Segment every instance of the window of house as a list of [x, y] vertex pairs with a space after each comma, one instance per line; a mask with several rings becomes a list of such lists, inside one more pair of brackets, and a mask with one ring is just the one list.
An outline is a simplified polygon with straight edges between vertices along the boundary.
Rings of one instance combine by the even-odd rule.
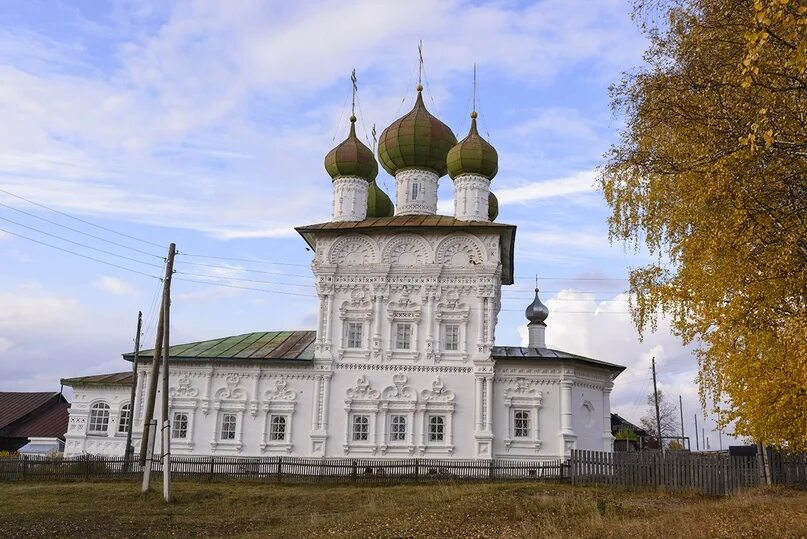
[[407, 417], [403, 415], [393, 415], [391, 418], [391, 425], [390, 440], [394, 442], [397, 441], [406, 441]]
[[107, 433], [110, 414], [110, 408], [105, 402], [99, 402], [92, 405], [90, 412], [88, 427], [88, 432], [96, 434]]
[[514, 437], [521, 438], [529, 437], [530, 421], [530, 412], [527, 410], [514, 410]]
[[411, 348], [412, 325], [409, 323], [397, 323], [396, 326], [396, 348], [402, 350], [407, 350]]
[[223, 414], [222, 418], [221, 427], [220, 438], [223, 440], [235, 440], [236, 436], [236, 430], [237, 418], [236, 414]]
[[270, 440], [275, 441], [284, 441], [286, 438], [286, 417], [281, 415], [272, 415], [270, 421]]
[[366, 415], [353, 415], [352, 432], [352, 441], [367, 441], [369, 436], [369, 417]]
[[362, 342], [363, 324], [359, 322], [348, 322], [347, 333], [347, 339], [346, 348], [362, 348]]
[[411, 200], [413, 201], [418, 200], [419, 195], [421, 191], [420, 188], [420, 184], [416, 182], [411, 184]]
[[173, 416], [172, 429], [172, 439], [186, 439], [188, 432], [188, 414], [180, 412], [175, 412]]
[[445, 431], [445, 417], [437, 415], [433, 415], [429, 417], [429, 441], [434, 442], [440, 442], [444, 441]]
[[126, 403], [121, 408], [118, 426], [118, 433], [127, 433], [128, 431], [131, 419], [131, 409], [130, 404]]
[[459, 333], [460, 329], [458, 324], [450, 324], [445, 326], [445, 350], [450, 351], [455, 351], [459, 350]]

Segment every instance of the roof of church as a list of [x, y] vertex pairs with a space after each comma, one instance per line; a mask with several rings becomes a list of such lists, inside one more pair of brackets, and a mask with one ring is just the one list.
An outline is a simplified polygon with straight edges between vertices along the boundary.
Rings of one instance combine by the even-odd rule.
[[131, 371], [122, 372], [106, 374], [82, 376], [82, 377], [65, 378], [61, 380], [61, 384], [72, 387], [75, 384], [108, 385], [131, 385], [133, 379], [133, 375]]
[[448, 228], [458, 231], [470, 231], [484, 229], [501, 234], [501, 243], [502, 283], [506, 285], [513, 284], [514, 252], [516, 225], [481, 221], [462, 221], [450, 216], [434, 215], [401, 215], [389, 217], [371, 218], [360, 221], [327, 222], [297, 227], [295, 229], [305, 240], [312, 249], [316, 251], [316, 240], [310, 236], [314, 233], [321, 232], [368, 231], [381, 228], [388, 230], [406, 231], [436, 229], [444, 230]]
[[576, 361], [598, 367], [603, 367], [621, 374], [627, 367], [587, 357], [558, 350], [545, 348], [510, 346], [493, 346], [491, 354], [494, 360], [526, 360], [530, 361], [553, 360], [557, 360]]
[[[193, 360], [256, 360], [308, 361], [314, 358], [314, 344], [316, 337], [316, 332], [312, 330], [294, 331], [256, 332], [191, 343], [174, 345], [169, 348], [170, 359]], [[139, 353], [139, 361], [150, 361], [153, 356], [153, 350], [144, 350]], [[124, 359], [131, 361], [134, 357], [133, 353], [125, 353]]]

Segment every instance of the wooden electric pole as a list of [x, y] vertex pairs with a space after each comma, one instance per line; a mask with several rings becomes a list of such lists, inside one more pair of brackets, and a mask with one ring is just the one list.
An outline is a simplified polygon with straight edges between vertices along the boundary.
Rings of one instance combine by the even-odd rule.
[[[681, 439], [682, 437], [681, 444], [683, 450], [685, 437], [684, 424], [684, 420], [682, 402], [682, 398], [679, 394], [679, 407], [681, 426]], [[691, 447], [686, 447], [687, 450], [691, 450]]]
[[133, 379], [130, 393], [129, 408], [129, 420], [127, 430], [127, 434], [124, 458], [124, 470], [128, 471], [133, 452], [132, 441], [132, 432], [134, 420], [134, 415], [135, 407], [134, 403], [136, 394], [137, 380], [137, 372], [139, 356], [141, 328], [142, 328], [142, 312], [138, 311], [137, 326], [135, 339], [133, 363], [132, 364]]
[[661, 426], [659, 403], [659, 399], [657, 387], [656, 374], [655, 363], [655, 359], [653, 356], [652, 361], [653, 384], [654, 388], [654, 395], [656, 418], [659, 447], [663, 452], [663, 442]]
[[172, 498], [171, 476], [170, 441], [170, 428], [171, 422], [169, 416], [169, 379], [170, 315], [171, 299], [170, 295], [171, 281], [175, 251], [175, 244], [172, 243], [169, 248], [169, 258], [168, 265], [172, 272], [166, 274], [164, 285], [163, 306], [164, 312], [162, 378], [162, 422], [163, 490], [165, 502], [170, 503]]
[[694, 435], [696, 443], [696, 451], [700, 451], [699, 437], [698, 437], [697, 433], [698, 429], [697, 414], [694, 414]]
[[148, 390], [144, 420], [144, 429], [141, 444], [140, 461], [144, 468], [142, 492], [148, 492], [150, 485], [151, 462], [156, 434], [156, 422], [154, 415], [157, 387], [157, 381], [160, 371], [160, 360], [163, 354], [166, 306], [169, 300], [171, 279], [176, 248], [175, 244], [171, 243], [169, 247], [165, 273], [163, 281], [163, 293], [158, 324]]

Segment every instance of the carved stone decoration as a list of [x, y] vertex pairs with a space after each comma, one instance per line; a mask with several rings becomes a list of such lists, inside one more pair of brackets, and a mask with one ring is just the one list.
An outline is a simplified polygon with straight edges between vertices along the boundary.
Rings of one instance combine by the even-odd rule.
[[357, 400], [376, 400], [380, 398], [380, 394], [378, 390], [371, 388], [366, 376], [362, 374], [357, 380], [355, 387], [349, 388], [346, 391], [346, 401]]
[[420, 265], [431, 262], [431, 250], [428, 244], [422, 237], [412, 234], [402, 234], [393, 238], [385, 247], [382, 256], [383, 262], [396, 266], [413, 266]]
[[451, 266], [466, 267], [480, 265], [486, 262], [484, 254], [485, 250], [478, 240], [469, 234], [452, 234], [441, 242], [437, 247], [436, 252], [436, 263]]
[[533, 397], [537, 402], [540, 405], [542, 398], [542, 394], [536, 390], [537, 383], [535, 381], [531, 381], [521, 377], [517, 378], [514, 386], [505, 389], [505, 397]]
[[386, 387], [382, 393], [382, 398], [386, 400], [400, 400], [409, 401], [416, 400], [417, 396], [415, 392], [411, 387], [406, 385], [407, 377], [401, 373], [396, 373], [393, 377], [393, 385]]
[[274, 381], [273, 387], [264, 393], [264, 397], [266, 401], [293, 401], [297, 399], [297, 392], [286, 387], [288, 384], [285, 380], [279, 379]]
[[220, 400], [227, 399], [233, 399], [238, 400], [246, 398], [246, 393], [244, 389], [239, 387], [238, 386], [241, 380], [241, 375], [234, 373], [230, 373], [225, 376], [226, 387], [220, 389], [216, 392], [215, 397]]
[[442, 381], [439, 376], [438, 376], [432, 384], [431, 389], [424, 389], [421, 393], [421, 397], [428, 402], [450, 402], [455, 399], [455, 395], [452, 391], [445, 389], [444, 383]]
[[377, 253], [377, 248], [373, 240], [367, 236], [359, 235], [354, 236], [347, 236], [336, 241], [330, 249], [328, 260], [332, 264], [345, 265], [352, 266], [370, 264], [377, 262], [378, 258]]
[[199, 393], [198, 389], [191, 387], [190, 378], [185, 372], [178, 377], [177, 386], [169, 388], [169, 395], [173, 398], [196, 398]]

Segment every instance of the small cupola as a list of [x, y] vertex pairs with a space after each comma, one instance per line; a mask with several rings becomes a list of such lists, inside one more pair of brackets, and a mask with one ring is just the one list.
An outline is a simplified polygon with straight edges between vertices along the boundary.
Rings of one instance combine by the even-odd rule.
[[543, 304], [539, 297], [539, 289], [536, 285], [535, 292], [535, 296], [533, 301], [526, 309], [525, 314], [528, 321], [528, 327], [529, 347], [542, 348], [546, 348], [545, 338], [546, 320], [549, 314], [549, 310], [547, 306]]

